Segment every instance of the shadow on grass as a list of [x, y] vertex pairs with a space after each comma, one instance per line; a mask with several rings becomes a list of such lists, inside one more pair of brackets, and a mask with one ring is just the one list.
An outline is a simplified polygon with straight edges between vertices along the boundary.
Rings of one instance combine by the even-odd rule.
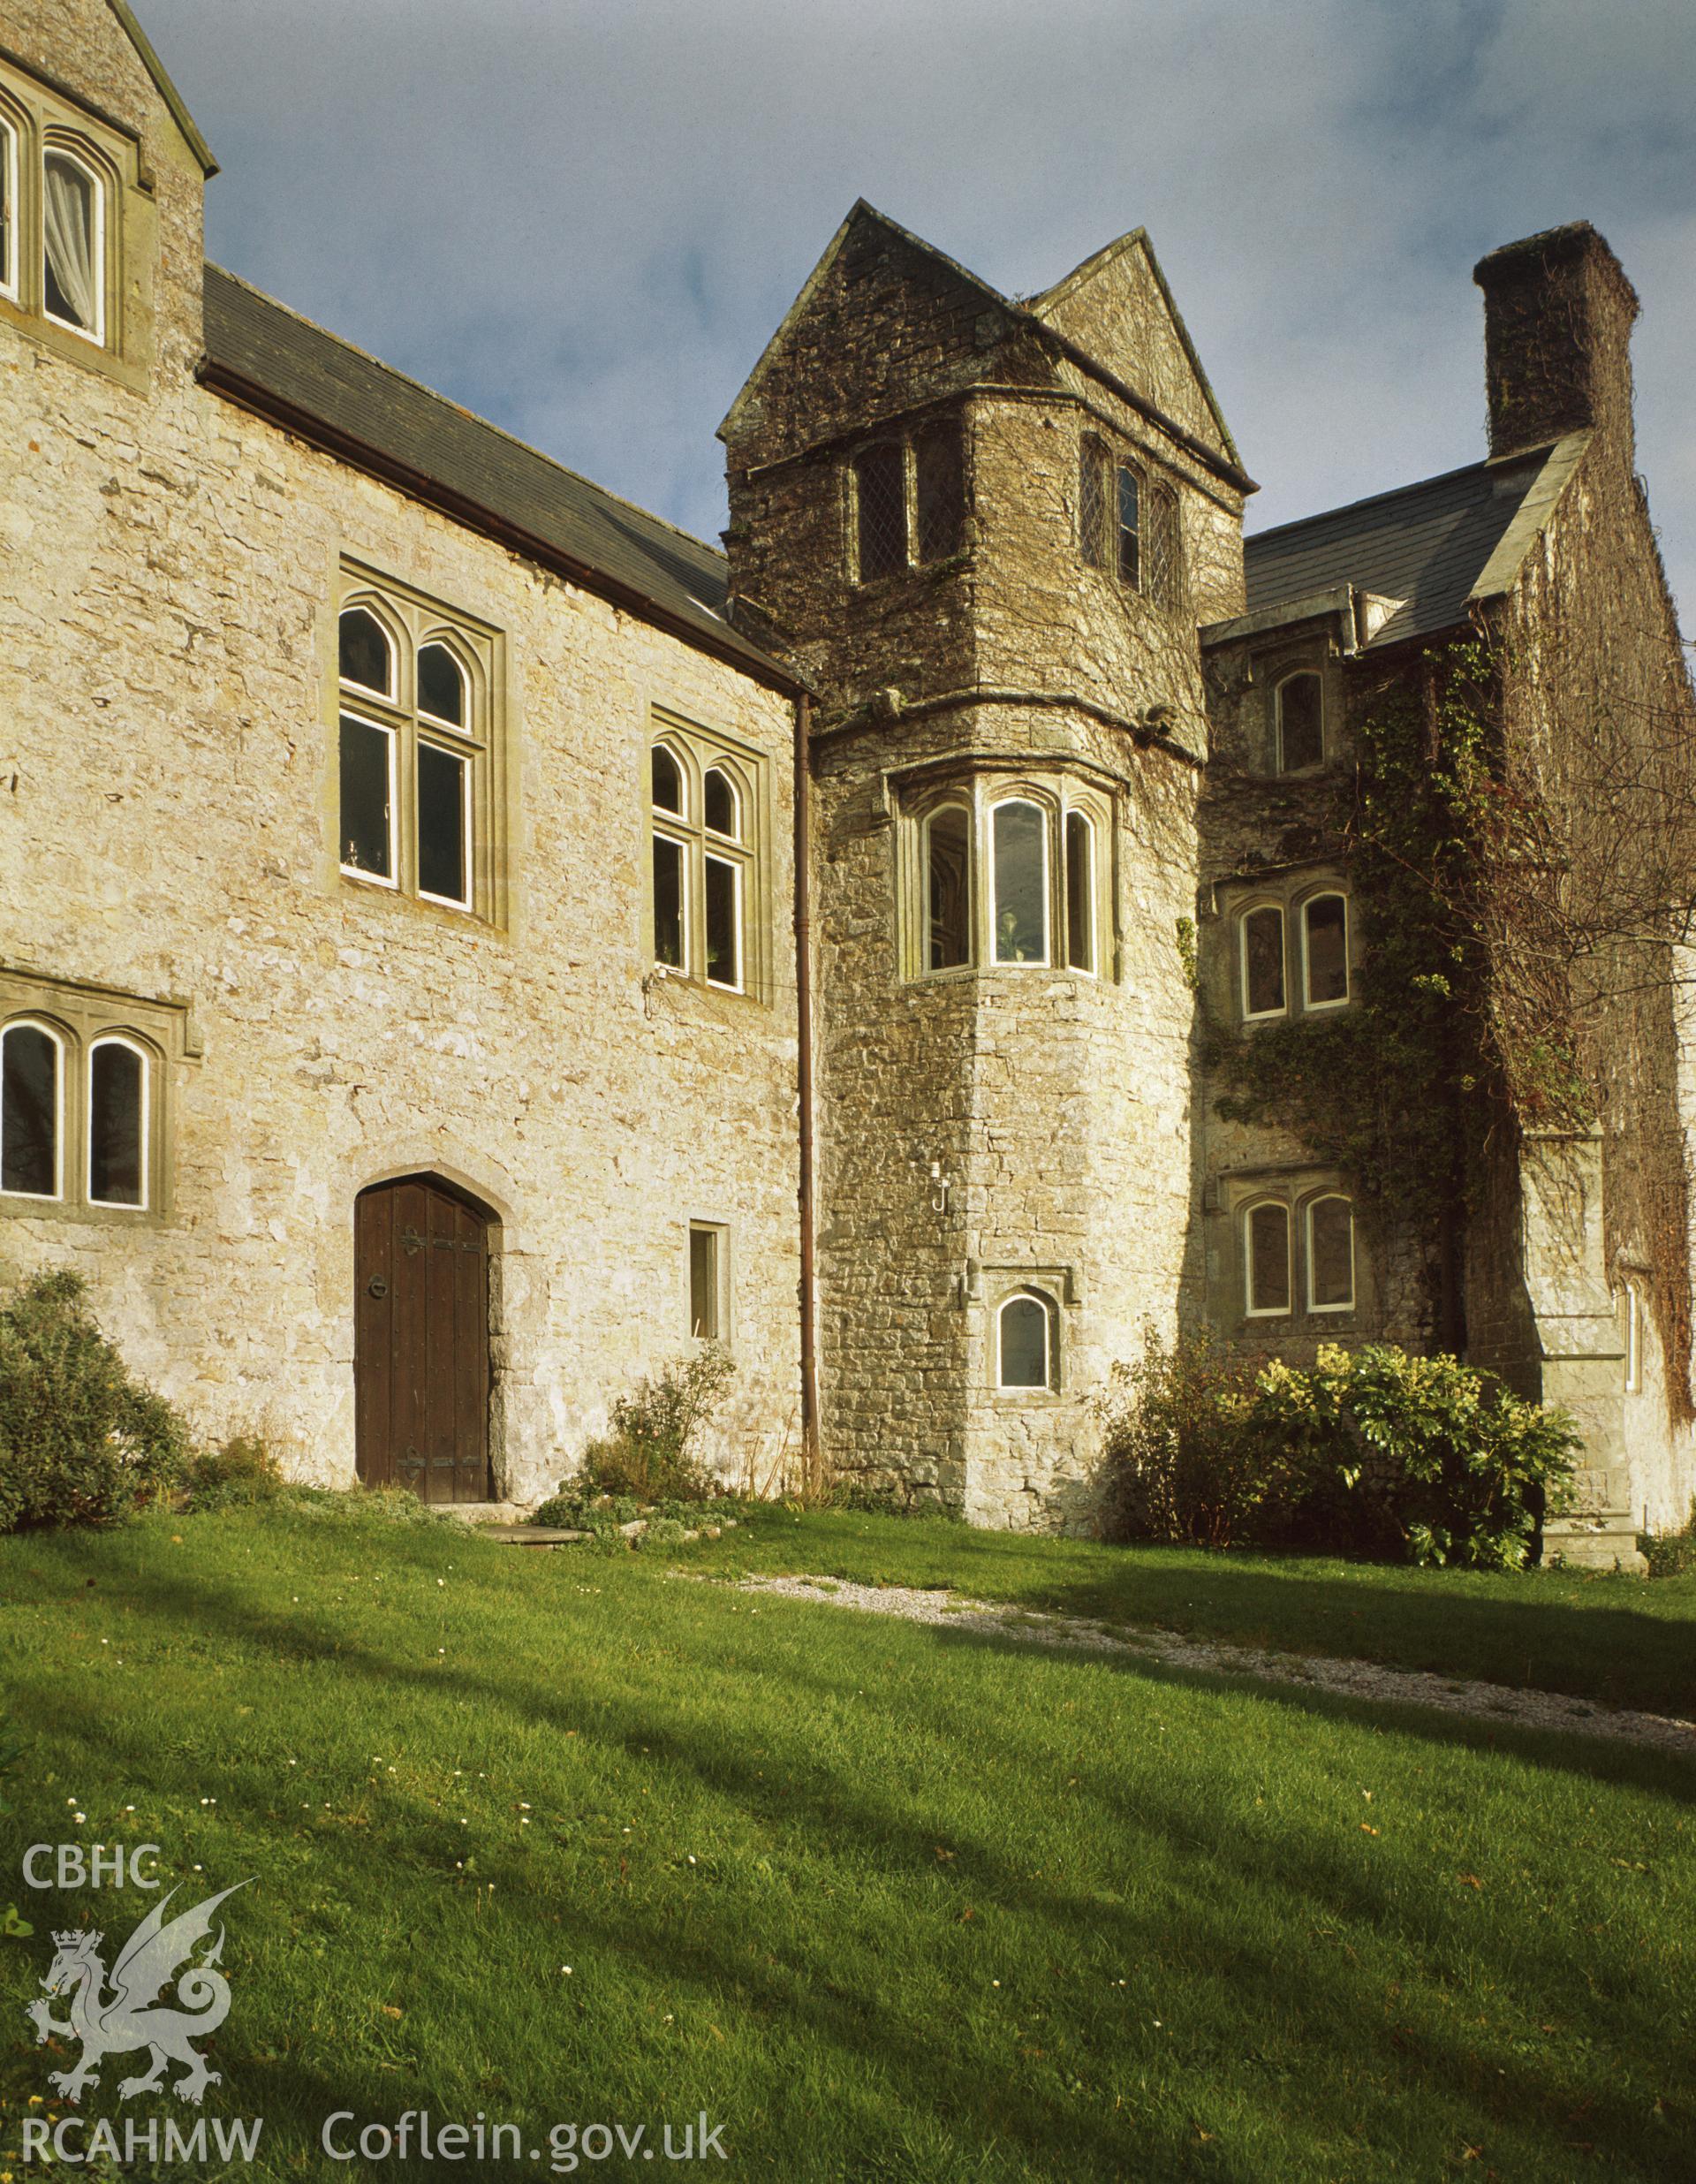
[[[1527, 2161], [1549, 2147], [1571, 2100], [1558, 2072], [1489, 2052], [1457, 2026], [1403, 2022], [1388, 2006], [1379, 1970], [1339, 1949], [1301, 1976], [1279, 1934], [1338, 1914], [1364, 1930], [1407, 1920], [1357, 1860], [1284, 1836], [1251, 1839], [1227, 1816], [1145, 1782], [1132, 1813], [1117, 1813], [1102, 1791], [1101, 1825], [1153, 1839], [1185, 1884], [1147, 1910], [1034, 1876], [985, 1833], [955, 1840], [959, 1876], [985, 1903], [1053, 1928], [1058, 1958], [1117, 1955], [1128, 1968], [1159, 1961], [1178, 1992], [1210, 2000], [1212, 2021], [1278, 2029], [1278, 2044], [1324, 2044], [1401, 2102], [1427, 2108], [1430, 2128], [1473, 2128], [1482, 2112]], [[768, 1734], [689, 1718], [685, 1695], [667, 1708], [633, 1692], [617, 1735], [593, 1725], [609, 1695], [599, 1684], [587, 1715], [569, 1663], [511, 1649], [495, 1670], [409, 1661], [314, 1627], [315, 1611], [259, 1606], [233, 1582], [152, 1571], [110, 1582], [127, 1607], [173, 1634], [224, 1634], [283, 1664], [317, 1662], [377, 1691], [403, 1721], [413, 1700], [470, 1707], [481, 1725], [567, 1728], [605, 1749], [667, 1767], [799, 1840], [866, 1847], [893, 1873], [935, 1875], [935, 1831], [898, 1782], [852, 1775], [822, 1760], [770, 1779]], [[745, 1931], [722, 1910], [723, 1935], [706, 1938], [615, 1903], [572, 1905], [573, 1934], [756, 2024], [851, 2060], [908, 2108], [977, 2138], [996, 2130], [1034, 2174], [1154, 2178], [1206, 2174], [1261, 2184], [1268, 2171], [1219, 2146], [1200, 2152], [1193, 2125], [1169, 2112], [1112, 2126], [1026, 2072], [987, 2075], [984, 2055], [958, 2047], [943, 2024], [925, 2042], [879, 1993], [845, 1988], [834, 1975], [827, 1922], [795, 1962], [751, 1961]], [[1322, 1717], [1443, 1745], [1510, 1752], [1521, 1760], [1688, 1799], [1695, 1777], [1659, 1756], [1112, 1657], [1074, 1656], [946, 1627], [890, 1641], [1007, 1657], [1012, 1683], [1034, 1658]], [[248, 2064], [238, 2072], [243, 2103], [312, 2123], [332, 2107], [382, 2117], [426, 2097], [402, 2075], [380, 2105], [372, 2083], [322, 2064]], [[140, 1733], [121, 1734], [96, 1704], [56, 1695], [57, 1728], [145, 1776], [159, 1763]], [[1273, 2128], [1284, 2103], [1322, 2097], [1288, 2083], [1288, 2066], [1222, 2050], [1212, 2061]], [[367, 1857], [413, 1855], [444, 1829], [440, 1811], [398, 1792]], [[973, 1769], [989, 1779], [1032, 1771], [1012, 1725], [986, 1719], [973, 1743]], [[1585, 2127], [1594, 2139], [1641, 2146], [1640, 2114], [1623, 2091], [1603, 2091]], [[851, 2171], [812, 2171], [799, 2149], [768, 2169], [772, 2175], [938, 2176], [868, 2147]], [[1647, 1987], [1606, 1998], [1625, 2021], [1614, 2038], [1655, 2052], [1657, 2001]], [[801, 1659], [781, 1665], [800, 1723], [839, 1689]], [[1552, 1931], [1540, 1951], [1575, 1986], [1586, 1976], [1582, 1937]], [[1142, 2024], [1127, 2029], [1124, 2065], [1159, 2073], [1164, 2051]], [[75, 1543], [53, 1541], [44, 1551], [82, 1576]], [[1332, 2098], [1324, 2127], [1342, 2135], [1359, 2119]], [[208, 1721], [208, 1763], [216, 1766], [216, 1723]], [[587, 2113], [574, 2094], [561, 2116]], [[783, 1618], [819, 1614], [796, 1603]]]
[[1543, 1571], [1497, 1574], [1317, 1561], [1315, 1558], [1042, 1540], [1040, 1567], [1026, 1538], [937, 1521], [825, 1517], [799, 1527], [756, 1518], [745, 1539], [680, 1552], [695, 1567], [732, 1566], [744, 1551], [749, 1568], [934, 1587], [1083, 1618], [1214, 1635], [1246, 1643], [1336, 1655], [1554, 1691], [1663, 1712], [1688, 1712], [1696, 1702], [1696, 1585]]

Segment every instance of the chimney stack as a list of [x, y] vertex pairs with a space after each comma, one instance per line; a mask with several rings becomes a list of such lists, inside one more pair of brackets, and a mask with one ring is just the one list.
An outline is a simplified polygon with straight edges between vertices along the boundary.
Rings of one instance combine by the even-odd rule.
[[1612, 437], [1629, 466], [1632, 459], [1632, 387], [1629, 347], [1631, 329], [1639, 308], [1637, 296], [1606, 240], [1586, 221], [1507, 245], [1486, 255], [1474, 268], [1473, 277], [1484, 292], [1490, 454], [1498, 459], [1543, 446], [1572, 431], [1593, 428]]

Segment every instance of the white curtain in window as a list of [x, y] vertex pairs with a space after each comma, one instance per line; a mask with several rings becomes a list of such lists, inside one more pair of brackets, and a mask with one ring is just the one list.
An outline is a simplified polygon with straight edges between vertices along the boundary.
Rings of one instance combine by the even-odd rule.
[[44, 221], [45, 252], [49, 267], [79, 326], [92, 332], [97, 324], [97, 274], [95, 260], [95, 185], [81, 168], [64, 158], [50, 157], [45, 162]]

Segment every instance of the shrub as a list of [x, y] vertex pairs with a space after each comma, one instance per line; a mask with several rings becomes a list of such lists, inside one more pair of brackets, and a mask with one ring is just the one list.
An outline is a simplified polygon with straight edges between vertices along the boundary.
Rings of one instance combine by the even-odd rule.
[[27, 1280], [0, 1306], [0, 1531], [45, 1524], [103, 1524], [119, 1520], [178, 1482], [191, 1451], [186, 1428], [164, 1399], [132, 1381], [116, 1348], [102, 1334], [85, 1302], [85, 1283], [72, 1273], [54, 1273]]
[[1218, 1349], [1208, 1330], [1181, 1332], [1169, 1347], [1150, 1324], [1140, 1361], [1115, 1365], [1109, 1392], [1099, 1406], [1104, 1426], [1104, 1453], [1100, 1484], [1104, 1536], [1223, 1547], [1249, 1535], [1253, 1519], [1276, 1486], [1276, 1466], [1261, 1443], [1253, 1415], [1256, 1362], [1234, 1359]]
[[1651, 1578], [1676, 1577], [1696, 1572], [1696, 1498], [1692, 1499], [1687, 1521], [1680, 1531], [1661, 1535], [1644, 1535], [1639, 1542]]
[[612, 1407], [610, 1431], [586, 1448], [579, 1484], [597, 1494], [630, 1497], [640, 1505], [664, 1499], [695, 1502], [712, 1497], [717, 1488], [700, 1463], [695, 1447], [699, 1434], [721, 1400], [735, 1369], [732, 1361], [716, 1346], [706, 1345], [693, 1356], [670, 1363], [656, 1376], [642, 1380], [631, 1395], [618, 1399]]
[[1109, 1537], [1172, 1540], [1214, 1546], [1248, 1542], [1438, 1564], [1517, 1568], [1526, 1562], [1541, 1517], [1564, 1507], [1580, 1437], [1567, 1414], [1521, 1400], [1488, 1375], [1450, 1356], [1416, 1357], [1391, 1346], [1322, 1346], [1312, 1369], [1223, 1358], [1205, 1333], [1182, 1335], [1169, 1350], [1151, 1332], [1142, 1362], [1117, 1369], [1108, 1405], [1102, 1486], [1102, 1528]]
[[285, 1483], [271, 1445], [261, 1436], [250, 1434], [234, 1436], [216, 1448], [201, 1452], [189, 1463], [186, 1481], [188, 1506], [198, 1512], [274, 1500]]

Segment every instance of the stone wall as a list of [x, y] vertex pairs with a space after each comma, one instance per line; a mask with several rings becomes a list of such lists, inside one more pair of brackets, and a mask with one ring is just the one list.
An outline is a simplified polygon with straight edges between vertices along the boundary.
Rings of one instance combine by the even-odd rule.
[[[214, 1435], [266, 1423], [303, 1474], [352, 1476], [352, 1199], [374, 1179], [428, 1168], [470, 1189], [500, 1215], [493, 1350], [501, 1489], [525, 1498], [550, 1488], [632, 1381], [688, 1345], [688, 1221], [729, 1226], [738, 1390], [724, 1457], [771, 1459], [799, 1423], [796, 1065], [789, 704], [743, 676], [241, 412], [198, 387], [201, 173], [103, 0], [26, 0], [7, 41], [141, 134], [163, 235], [156, 356], [140, 391], [0, 324], [0, 436], [13, 451], [0, 508], [12, 579], [0, 604], [2, 964], [188, 1005], [199, 1057], [175, 1063], [171, 1211], [163, 1221], [4, 1206], [0, 1262], [7, 1274], [59, 1265], [86, 1271], [102, 1321], [137, 1367]], [[511, 920], [504, 929], [343, 878], [335, 856], [335, 588], [349, 557], [502, 633], [510, 772]], [[661, 705], [764, 755], [774, 973], [769, 996], [743, 998], [652, 973], [647, 904], [649, 709]]]

